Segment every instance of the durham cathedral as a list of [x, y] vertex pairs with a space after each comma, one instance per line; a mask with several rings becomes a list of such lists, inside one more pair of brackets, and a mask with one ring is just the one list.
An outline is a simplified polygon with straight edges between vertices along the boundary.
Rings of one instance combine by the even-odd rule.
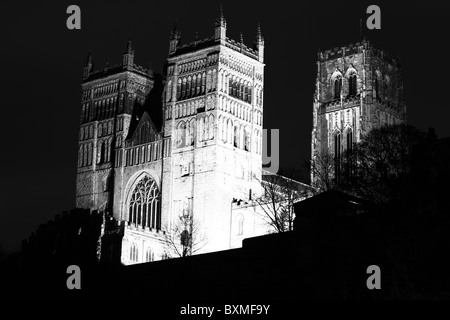
[[[215, 22], [214, 34], [210, 37], [182, 45], [180, 34], [176, 28], [171, 33], [161, 88], [158, 92], [157, 80], [152, 70], [134, 64], [134, 48], [130, 40], [126, 46], [121, 64], [95, 70], [92, 55], [88, 55], [83, 71], [78, 163], [76, 186], [76, 207], [104, 212], [105, 220], [102, 227], [101, 257], [119, 260], [125, 265], [164, 259], [166, 255], [166, 235], [182, 216], [193, 216], [205, 241], [199, 253], [223, 250], [240, 247], [243, 239], [267, 233], [269, 229], [255, 212], [254, 199], [263, 196], [264, 172], [262, 168], [264, 65], [264, 39], [258, 26], [253, 48], [227, 37], [227, 24], [222, 12]], [[338, 156], [373, 128], [387, 124], [402, 123], [405, 119], [405, 108], [402, 98], [402, 83], [399, 61], [382, 50], [375, 48], [367, 41], [318, 53], [316, 87], [313, 104], [312, 165], [320, 154], [328, 152]], [[304, 186], [313, 189], [317, 178], [312, 174], [312, 186]]]

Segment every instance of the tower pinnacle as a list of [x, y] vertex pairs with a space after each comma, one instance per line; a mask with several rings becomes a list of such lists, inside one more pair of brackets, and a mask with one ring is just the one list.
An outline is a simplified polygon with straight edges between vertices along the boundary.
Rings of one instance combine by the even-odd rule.
[[177, 20], [175, 20], [174, 26], [172, 31], [171, 32], [169, 46], [169, 54], [174, 53], [179, 43], [181, 38], [181, 34], [180, 33], [177, 29]]
[[132, 48], [132, 44], [131, 40], [128, 40], [127, 43], [125, 51], [123, 55], [123, 60], [122, 65], [125, 67], [129, 66], [133, 66], [134, 62], [134, 49]]
[[86, 59], [85, 64], [83, 68], [83, 79], [84, 79], [88, 78], [90, 74], [93, 70], [93, 60], [91, 51], [89, 51]]
[[258, 23], [257, 29], [257, 33], [255, 43], [255, 49], [258, 51], [259, 61], [262, 62], [264, 61], [264, 39], [262, 35], [260, 24]]
[[226, 36], [226, 20], [223, 14], [222, 4], [220, 7], [219, 16], [216, 20], [215, 25], [215, 40], [225, 40]]

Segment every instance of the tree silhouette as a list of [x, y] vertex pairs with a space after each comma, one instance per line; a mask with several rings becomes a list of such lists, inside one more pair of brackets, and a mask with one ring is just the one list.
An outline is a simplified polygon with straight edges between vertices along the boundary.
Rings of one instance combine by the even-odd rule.
[[187, 214], [187, 213], [179, 216], [175, 223], [170, 228], [166, 228], [164, 236], [165, 254], [166, 258], [183, 257], [190, 256], [196, 253], [206, 245], [206, 238], [201, 232], [200, 223], [194, 218], [192, 214]]
[[[284, 232], [293, 230], [293, 223], [295, 218], [294, 207], [294, 203], [295, 203], [313, 194], [313, 189], [305, 184], [293, 179], [277, 174], [263, 174], [262, 178], [259, 182], [263, 190], [263, 195], [255, 199], [256, 206], [254, 206], [255, 213], [263, 219], [271, 229], [274, 232]], [[298, 171], [291, 171], [290, 177], [296, 177], [299, 175]]]
[[392, 200], [398, 199], [400, 195], [405, 189], [405, 185], [411, 166], [413, 154], [413, 147], [425, 140], [425, 134], [417, 129], [409, 125], [394, 125], [390, 126], [384, 126], [370, 131], [367, 135], [363, 136], [362, 140], [344, 153], [341, 165], [341, 174], [339, 186], [340, 188], [354, 193], [359, 196], [370, 200], [376, 203], [386, 203]]

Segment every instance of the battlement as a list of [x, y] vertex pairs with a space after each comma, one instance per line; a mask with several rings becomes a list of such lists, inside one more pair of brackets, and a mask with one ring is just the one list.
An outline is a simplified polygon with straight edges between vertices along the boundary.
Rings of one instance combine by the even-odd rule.
[[255, 207], [253, 206], [258, 205], [252, 200], [248, 200], [236, 199], [234, 198], [232, 202], [232, 210], [237, 209], [251, 207]]
[[258, 51], [250, 48], [246, 46], [243, 42], [238, 42], [234, 40], [227, 37], [226, 39], [226, 43], [225, 45], [229, 48], [248, 56], [256, 60], [258, 60]]
[[[219, 44], [213, 37], [208, 37], [210, 38], [205, 38], [201, 40], [197, 40], [181, 45], [177, 47], [175, 52], [169, 54], [169, 57], [173, 57], [185, 54], [207, 48], [215, 46]], [[225, 42], [225, 46], [235, 51], [243, 54], [253, 59], [258, 60], [258, 51], [251, 48], [247, 46], [242, 42], [236, 41], [227, 37], [226, 36]]]
[[134, 64], [131, 66], [124, 66], [121, 64], [117, 64], [113, 66], [107, 66], [101, 69], [92, 71], [87, 78], [83, 79], [83, 84], [95, 80], [100, 79], [127, 71], [133, 72], [146, 78], [153, 79], [154, 75], [153, 70]]
[[378, 47], [367, 40], [362, 40], [364, 41], [349, 44], [349, 45], [321, 51], [318, 52], [318, 61], [322, 62], [360, 53], [364, 50], [370, 50], [372, 53], [372, 55], [380, 57], [387, 61], [399, 66], [399, 59], [386, 51]]
[[75, 208], [69, 211], [65, 211], [61, 214], [56, 215], [54, 219], [40, 225], [36, 231], [31, 234], [29, 238], [22, 241], [22, 252], [26, 258], [28, 253], [35, 255], [37, 259], [49, 256], [65, 256], [73, 254], [73, 251], [79, 249], [88, 249], [87, 247], [83, 247], [88, 239], [93, 241], [94, 246], [100, 235], [101, 226], [103, 223], [103, 214], [96, 211], [92, 211], [88, 209]]

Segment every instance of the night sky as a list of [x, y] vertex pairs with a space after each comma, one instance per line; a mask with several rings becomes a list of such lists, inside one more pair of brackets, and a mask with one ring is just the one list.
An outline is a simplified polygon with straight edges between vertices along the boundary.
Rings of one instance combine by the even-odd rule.
[[[21, 240], [28, 237], [38, 226], [62, 211], [72, 209], [75, 204], [75, 180], [76, 176], [82, 69], [88, 51], [92, 50], [96, 68], [102, 68], [108, 60], [111, 65], [120, 64], [127, 39], [132, 39], [135, 50], [135, 63], [147, 67], [150, 61], [155, 72], [162, 73], [164, 61], [167, 56], [169, 35], [176, 18], [183, 43], [193, 41], [197, 31], [200, 38], [211, 37], [221, 2], [227, 23], [227, 36], [238, 41], [242, 31], [245, 45], [252, 46], [259, 21], [265, 41], [265, 57], [264, 128], [280, 129], [281, 149], [280, 160], [283, 167], [299, 167], [309, 157], [312, 119], [312, 111], [317, 51], [360, 41], [360, 19], [362, 19], [363, 33], [369, 40], [401, 59], [409, 123], [423, 130], [434, 127], [439, 137], [450, 136], [450, 128], [448, 124], [449, 106], [446, 95], [449, 90], [450, 63], [448, 57], [450, 2], [419, 1], [398, 3], [357, 1], [312, 1], [308, 3], [298, 1], [167, 1], [146, 0], [142, 1], [85, 1], [49, 3], [42, 1], [1, 3], [2, 105], [2, 182], [0, 224], [0, 244], [4, 251], [9, 252], [19, 249]], [[67, 30], [66, 25], [66, 7], [75, 3], [81, 7], [81, 30]], [[381, 30], [366, 30], [366, 9], [371, 3], [381, 7]]]

